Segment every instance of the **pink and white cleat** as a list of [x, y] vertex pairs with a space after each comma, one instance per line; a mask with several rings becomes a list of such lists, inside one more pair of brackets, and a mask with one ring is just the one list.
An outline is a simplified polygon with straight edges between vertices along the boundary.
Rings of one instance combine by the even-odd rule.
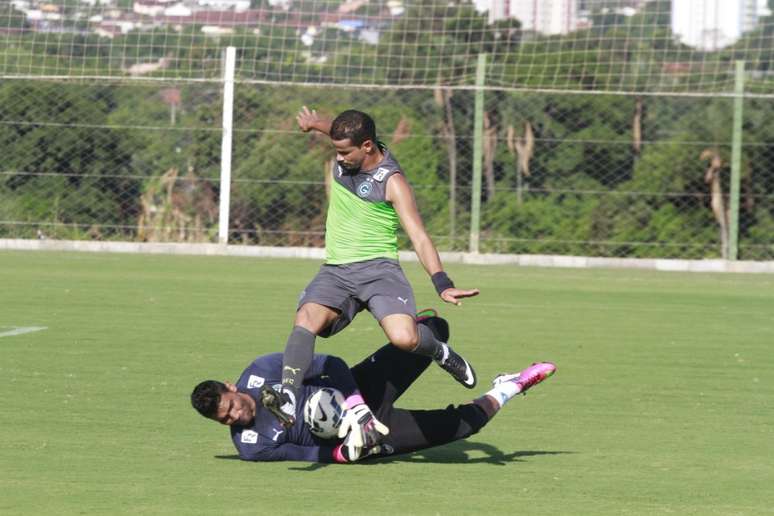
[[552, 363], [548, 362], [539, 362], [534, 364], [518, 373], [512, 374], [503, 373], [497, 376], [492, 382], [494, 386], [507, 382], [512, 382], [516, 384], [518, 388], [517, 393], [526, 394], [526, 391], [554, 374], [556, 370], [556, 366]]

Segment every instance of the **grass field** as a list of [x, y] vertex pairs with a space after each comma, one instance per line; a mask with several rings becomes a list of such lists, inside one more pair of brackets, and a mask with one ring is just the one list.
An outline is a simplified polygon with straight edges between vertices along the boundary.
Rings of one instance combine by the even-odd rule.
[[[481, 297], [441, 309], [453, 325], [451, 342], [474, 363], [481, 379], [478, 395], [497, 372], [520, 369], [538, 359], [557, 362], [558, 373], [527, 396], [514, 399], [487, 427], [468, 441], [368, 465], [259, 464], [236, 460], [226, 429], [199, 417], [187, 401], [193, 385], [204, 378], [233, 380], [256, 355], [283, 349], [298, 294], [320, 265], [314, 261], [100, 254], [1, 252], [0, 257], [0, 336], [0, 389], [3, 398], [0, 431], [0, 514], [368, 514], [774, 514], [774, 277], [765, 275], [711, 275], [612, 270], [571, 270], [451, 265], [449, 270], [459, 287], [481, 287]], [[433, 408], [466, 401], [472, 396], [438, 368], [430, 368], [401, 402], [404, 407]], [[338, 354], [353, 363], [384, 342], [372, 317], [364, 312], [347, 331], [331, 340], [318, 340], [317, 351]], [[404, 265], [420, 306], [439, 305], [430, 283], [417, 264]], [[18, 327], [47, 327], [33, 333], [9, 334]]]

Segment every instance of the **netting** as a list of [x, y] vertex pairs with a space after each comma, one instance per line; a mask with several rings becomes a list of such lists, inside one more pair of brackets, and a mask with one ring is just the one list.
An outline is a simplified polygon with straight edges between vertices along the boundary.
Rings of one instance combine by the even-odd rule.
[[237, 47], [238, 81], [328, 84], [377, 87], [471, 87], [475, 81], [477, 55], [488, 54], [485, 83], [488, 88], [502, 89], [659, 94], [715, 94], [733, 91], [734, 61], [743, 58], [750, 73], [747, 95], [772, 95], [774, 91], [771, 67], [774, 29], [771, 12], [764, 1], [665, 0], [478, 0], [474, 3], [442, 0], [410, 1], [351, 1], [205, 0], [178, 2], [163, 0], [103, 0], [39, 3], [28, 0], [0, 0], [0, 78], [157, 79], [184, 81], [218, 81], [222, 75], [221, 53], [226, 46]]
[[[486, 96], [481, 222], [481, 252], [632, 257], [723, 258], [729, 228], [732, 99], [647, 97], [502, 92]], [[0, 86], [0, 150], [6, 158], [0, 176], [0, 237], [117, 240], [160, 242], [217, 242], [221, 136], [219, 92], [217, 85], [103, 85], [55, 84], [37, 81], [11, 81]], [[418, 204], [432, 238], [441, 250], [468, 250], [472, 193], [474, 92], [442, 89], [410, 91], [352, 90], [240, 84], [236, 90], [229, 242], [233, 244], [323, 246], [329, 165], [335, 154], [325, 138], [306, 135], [296, 129], [294, 115], [302, 102], [330, 115], [354, 105], [374, 115], [379, 135], [395, 152], [416, 192]], [[769, 123], [772, 107], [767, 99], [746, 100], [738, 255], [745, 259], [774, 259], [774, 174], [769, 164], [774, 158], [774, 127]]]
[[[326, 139], [299, 133], [293, 118], [303, 104], [330, 115], [355, 107], [373, 115], [380, 136], [395, 152], [413, 186], [426, 225], [440, 250], [469, 251], [472, 233], [480, 234], [480, 252], [559, 254], [624, 257], [727, 258], [736, 233], [740, 259], [774, 259], [774, 120], [772, 59], [774, 27], [769, 2], [593, 0], [426, 2], [188, 0], [180, 3], [157, 0], [121, 0], [39, 3], [29, 0], [0, 0], [0, 199], [0, 238], [83, 239], [160, 242], [218, 242], [222, 140], [224, 48], [237, 47], [231, 186], [227, 238], [233, 244], [322, 247], [332, 149]], [[732, 149], [739, 149], [740, 195], [732, 195]], [[482, 190], [473, 192], [477, 140], [481, 146]], [[473, 226], [473, 196], [481, 199], [480, 227]], [[484, 109], [476, 114], [474, 96], [484, 90]], [[475, 134], [474, 120], [478, 113], [485, 120], [483, 133]], [[735, 93], [735, 82], [744, 79], [743, 94]], [[735, 114], [742, 129], [733, 130]]]

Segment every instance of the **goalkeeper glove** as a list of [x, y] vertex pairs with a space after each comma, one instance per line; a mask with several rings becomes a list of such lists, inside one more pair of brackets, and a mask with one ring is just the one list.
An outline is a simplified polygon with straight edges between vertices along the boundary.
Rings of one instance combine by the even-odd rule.
[[366, 403], [362, 403], [347, 409], [340, 425], [338, 434], [339, 438], [344, 438], [342, 445], [346, 450], [345, 456], [351, 461], [359, 459], [363, 449], [370, 449], [376, 447], [381, 441], [383, 437], [389, 433], [389, 429], [384, 424], [377, 420]]
[[357, 456], [349, 456], [349, 449], [342, 443], [335, 448], [333, 452], [334, 461], [341, 463], [353, 462], [374, 455], [388, 455], [394, 452], [392, 447], [386, 444], [381, 444], [370, 448], [366, 448], [359, 451]]

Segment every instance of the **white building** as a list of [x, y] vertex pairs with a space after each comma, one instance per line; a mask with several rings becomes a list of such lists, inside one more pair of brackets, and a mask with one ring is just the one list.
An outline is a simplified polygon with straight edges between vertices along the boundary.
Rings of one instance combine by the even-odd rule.
[[577, 29], [579, 20], [578, 15], [578, 0], [474, 0], [476, 8], [479, 12], [488, 12], [489, 24], [501, 19], [516, 18], [521, 22], [523, 30], [535, 31], [546, 35], [566, 34]]
[[191, 16], [193, 11], [185, 5], [181, 3], [175, 4], [167, 8], [163, 11], [163, 15], [169, 17], [186, 17]]
[[198, 5], [202, 7], [209, 8], [215, 10], [233, 10], [239, 12], [243, 12], [250, 8], [251, 0], [198, 0]]
[[672, 31], [682, 43], [698, 49], [710, 51], [720, 49], [736, 42], [742, 34], [754, 29], [758, 22], [759, 17], [767, 13], [766, 0], [672, 0]]

